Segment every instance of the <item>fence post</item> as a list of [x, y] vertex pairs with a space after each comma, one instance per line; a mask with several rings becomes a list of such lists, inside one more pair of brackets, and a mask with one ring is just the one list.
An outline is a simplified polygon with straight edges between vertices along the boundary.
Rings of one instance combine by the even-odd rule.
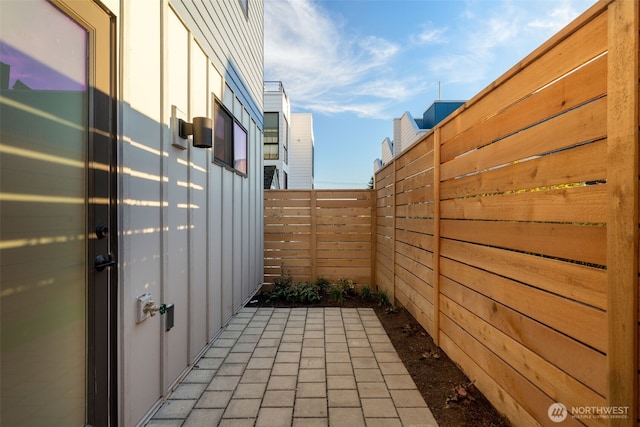
[[434, 232], [433, 237], [434, 241], [433, 252], [433, 320], [433, 336], [434, 342], [438, 347], [440, 344], [440, 303], [439, 305], [440, 286], [440, 201], [440, 127], [436, 127], [434, 131], [434, 172], [433, 176], [434, 196], [433, 206], [434, 218]]
[[310, 200], [310, 229], [309, 250], [311, 267], [310, 276], [310, 281], [313, 282], [317, 281], [317, 220], [316, 200], [317, 196], [316, 191], [318, 190], [309, 190]]
[[375, 177], [374, 179], [374, 189], [370, 190], [371, 202], [370, 212], [371, 224], [371, 236], [370, 243], [371, 247], [370, 262], [370, 287], [374, 290], [377, 284], [376, 275], [376, 255], [377, 233], [377, 191], [375, 188]]
[[639, 5], [637, 1], [618, 0], [610, 4], [608, 11], [608, 95], [607, 128], [608, 138], [607, 171], [607, 254], [608, 364], [608, 406], [628, 407], [629, 419], [608, 419], [609, 426], [636, 425], [638, 417], [638, 198], [638, 113], [638, 69]]
[[395, 305], [396, 272], [396, 220], [397, 216], [396, 207], [396, 198], [397, 190], [396, 188], [397, 156], [393, 159], [392, 190], [393, 188], [392, 201], [392, 213], [393, 211], [392, 224], [393, 228], [392, 233], [392, 241], [391, 248], [392, 246], [391, 279], [391, 283], [389, 299], [391, 303]]

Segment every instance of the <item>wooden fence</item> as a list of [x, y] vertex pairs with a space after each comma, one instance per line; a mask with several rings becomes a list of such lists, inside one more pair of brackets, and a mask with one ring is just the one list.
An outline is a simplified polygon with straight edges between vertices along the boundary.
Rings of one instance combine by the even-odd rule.
[[371, 190], [266, 190], [264, 197], [265, 261], [265, 282], [272, 282], [274, 278], [284, 275], [291, 275], [295, 281], [314, 281], [321, 277], [334, 281], [345, 278], [364, 284], [372, 284], [372, 274], [375, 263], [372, 240], [375, 236], [375, 193]]
[[[464, 370], [496, 408], [518, 426], [557, 425], [549, 418], [549, 407], [556, 402], [564, 404], [570, 413], [562, 425], [637, 425], [640, 405], [638, 359], [639, 316], [638, 265], [639, 196], [638, 137], [639, 112], [638, 57], [640, 15], [638, 1], [602, 0], [507, 72], [376, 174], [374, 192], [265, 192], [265, 277], [279, 274], [281, 264], [303, 277], [354, 276], [349, 268], [358, 268], [357, 279], [383, 288], [414, 315], [444, 351]], [[622, 417], [588, 416], [587, 411], [615, 411]], [[338, 199], [339, 195], [358, 200], [357, 209]], [[326, 204], [330, 216], [312, 219]]]
[[[568, 417], [562, 425], [636, 424], [638, 393], [638, 3], [630, 1], [599, 2], [377, 173], [376, 283], [409, 309], [452, 359], [457, 362], [495, 406], [517, 425], [551, 425], [547, 409], [557, 401], [570, 411], [583, 411], [580, 418]], [[585, 407], [613, 407], [624, 407], [630, 418], [610, 419], [584, 416]]]

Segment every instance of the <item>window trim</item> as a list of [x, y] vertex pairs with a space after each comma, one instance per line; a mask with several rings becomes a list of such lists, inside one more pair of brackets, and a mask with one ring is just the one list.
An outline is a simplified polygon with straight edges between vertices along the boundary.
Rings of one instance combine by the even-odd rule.
[[[250, 138], [248, 129], [244, 126], [218, 98], [214, 96], [214, 104], [213, 113], [214, 127], [212, 161], [214, 163], [245, 178], [249, 176], [249, 160]], [[221, 108], [223, 112], [227, 114], [231, 119], [231, 142], [230, 147], [232, 160], [230, 164], [216, 155], [215, 148], [215, 127], [217, 123], [217, 119], [216, 108]], [[237, 126], [245, 133], [246, 149], [246, 173], [234, 167], [235, 160], [235, 126]]]

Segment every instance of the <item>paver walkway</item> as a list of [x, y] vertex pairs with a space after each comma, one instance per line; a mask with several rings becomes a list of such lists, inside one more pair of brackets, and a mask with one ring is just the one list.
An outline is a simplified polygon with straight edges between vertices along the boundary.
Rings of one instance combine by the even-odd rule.
[[231, 321], [147, 425], [151, 427], [164, 426], [306, 426], [349, 426], [438, 426], [432, 415], [372, 309], [339, 308], [244, 308]]

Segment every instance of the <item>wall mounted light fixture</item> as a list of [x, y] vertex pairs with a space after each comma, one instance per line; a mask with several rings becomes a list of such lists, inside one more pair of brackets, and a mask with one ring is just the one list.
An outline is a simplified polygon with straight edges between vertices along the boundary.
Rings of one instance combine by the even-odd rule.
[[193, 117], [193, 123], [189, 123], [179, 118], [179, 137], [186, 139], [189, 135], [193, 135], [193, 143], [194, 147], [203, 148], [212, 148], [212, 119], [205, 117]]

